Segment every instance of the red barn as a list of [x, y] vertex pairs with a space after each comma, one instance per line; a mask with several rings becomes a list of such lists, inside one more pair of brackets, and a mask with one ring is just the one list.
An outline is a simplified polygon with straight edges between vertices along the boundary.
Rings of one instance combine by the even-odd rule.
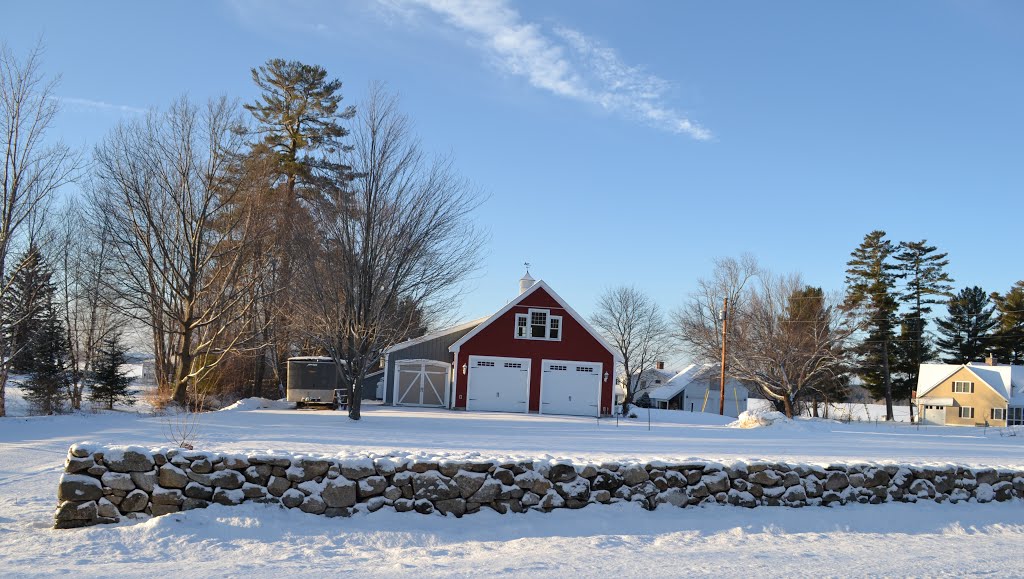
[[528, 273], [520, 282], [520, 295], [449, 347], [454, 356], [454, 407], [474, 411], [495, 411], [588, 416], [611, 415], [613, 400], [613, 390], [617, 353], [595, 330], [543, 281], [534, 282]]

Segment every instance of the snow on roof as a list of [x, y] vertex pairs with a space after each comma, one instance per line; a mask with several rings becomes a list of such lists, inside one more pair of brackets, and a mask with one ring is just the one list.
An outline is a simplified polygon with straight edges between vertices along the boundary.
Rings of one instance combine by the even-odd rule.
[[484, 317], [455, 326], [428, 333], [423, 336], [404, 341], [391, 346], [384, 350], [384, 354], [400, 350], [441, 337], [446, 335], [474, 328], [488, 318]]
[[962, 368], [966, 368], [1005, 399], [1015, 404], [1019, 403], [1024, 404], [1024, 366], [1000, 365], [990, 365], [983, 363], [972, 362], [967, 364], [921, 364], [917, 389], [917, 396], [921, 398]]
[[662, 400], [668, 400], [679, 394], [686, 386], [696, 379], [714, 364], [691, 364], [681, 371], [677, 373], [665, 383], [655, 388], [648, 389], [647, 394], [651, 399]]

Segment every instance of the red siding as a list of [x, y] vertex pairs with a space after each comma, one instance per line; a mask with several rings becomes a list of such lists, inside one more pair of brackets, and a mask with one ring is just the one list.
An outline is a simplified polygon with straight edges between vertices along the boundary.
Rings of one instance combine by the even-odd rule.
[[[457, 364], [455, 384], [455, 407], [465, 409], [467, 396], [466, 376], [461, 368], [468, 363], [469, 356], [493, 356], [527, 358], [531, 359], [529, 411], [540, 412], [540, 384], [543, 359], [594, 362], [602, 364], [602, 373], [607, 373], [608, 379], [603, 378], [600, 403], [602, 415], [611, 413], [614, 372], [614, 359], [612, 354], [542, 288], [537, 288], [534, 292], [463, 344], [457, 354]], [[552, 315], [563, 316], [562, 340], [556, 341], [518, 339], [514, 337], [515, 314], [527, 312], [530, 307], [550, 309]]]

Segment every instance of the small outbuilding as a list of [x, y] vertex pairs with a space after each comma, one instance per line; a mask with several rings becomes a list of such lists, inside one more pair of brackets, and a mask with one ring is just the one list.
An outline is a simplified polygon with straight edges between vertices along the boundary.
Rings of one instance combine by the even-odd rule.
[[480, 324], [484, 318], [437, 331], [393, 345], [385, 350], [380, 399], [389, 404], [405, 406], [450, 407], [453, 372], [452, 358], [449, 347]]

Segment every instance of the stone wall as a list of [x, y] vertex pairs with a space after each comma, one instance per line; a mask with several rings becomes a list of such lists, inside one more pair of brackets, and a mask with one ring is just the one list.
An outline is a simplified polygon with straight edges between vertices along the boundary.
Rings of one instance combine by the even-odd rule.
[[811, 465], [764, 462], [721, 464], [711, 462], [570, 464], [552, 461], [432, 461], [386, 457], [353, 459], [277, 455], [231, 455], [181, 450], [152, 451], [135, 447], [99, 447], [76, 445], [71, 447], [59, 488], [55, 528], [73, 528], [205, 507], [212, 503], [235, 505], [249, 502], [273, 504], [331, 517], [387, 508], [460, 517], [487, 508], [502, 514], [584, 507], [592, 503], [636, 502], [647, 509], [724, 503], [741, 507], [776, 506], [842, 505], [847, 503], [1001, 501], [1024, 497], [1024, 470], [888, 464]]

